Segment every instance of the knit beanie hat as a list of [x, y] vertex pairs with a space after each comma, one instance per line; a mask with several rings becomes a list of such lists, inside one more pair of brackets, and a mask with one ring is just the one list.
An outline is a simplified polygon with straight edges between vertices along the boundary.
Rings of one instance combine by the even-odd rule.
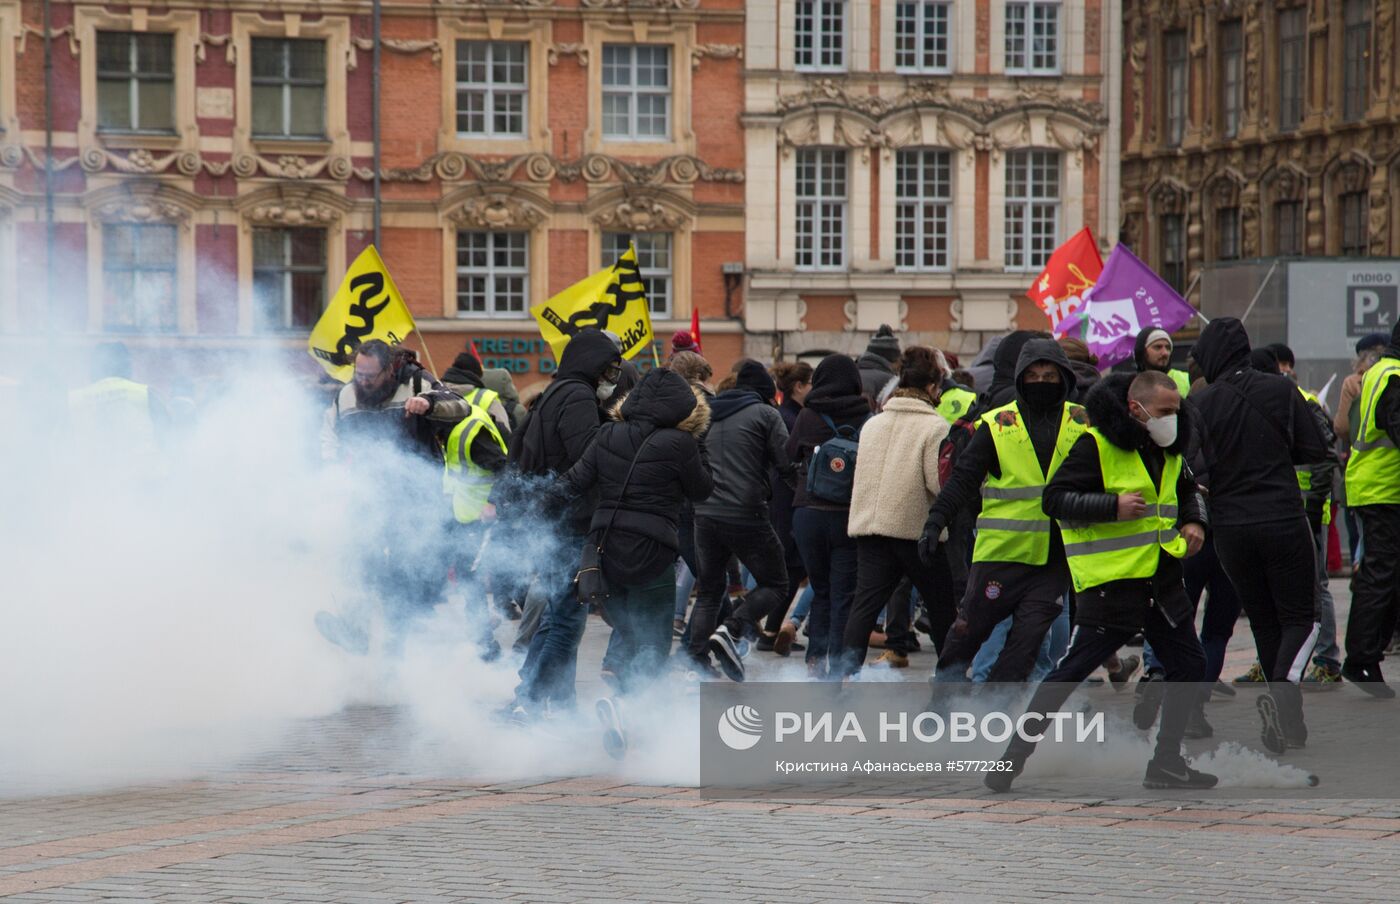
[[754, 390], [766, 401], [774, 399], [777, 393], [777, 386], [768, 371], [758, 362], [750, 361], [743, 364], [737, 373], [735, 387]]
[[898, 361], [901, 353], [899, 341], [894, 335], [891, 326], [882, 323], [870, 341], [865, 352], [869, 354], [878, 355], [893, 364]]

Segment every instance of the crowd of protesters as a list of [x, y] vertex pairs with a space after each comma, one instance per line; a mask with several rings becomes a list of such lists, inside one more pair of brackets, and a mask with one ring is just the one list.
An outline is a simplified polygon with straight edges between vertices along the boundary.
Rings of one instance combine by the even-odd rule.
[[[548, 386], [522, 407], [509, 382], [464, 352], [439, 382], [411, 358], [374, 341], [357, 350], [354, 378], [325, 415], [323, 452], [334, 458], [348, 435], [392, 429], [371, 414], [394, 411], [394, 431], [422, 455], [440, 455], [461, 546], [453, 560], [465, 571], [489, 532], [549, 520], [564, 561], [489, 582], [494, 608], [519, 621], [520, 683], [503, 717], [527, 725], [574, 707], [579, 645], [592, 611], [613, 628], [602, 670], [621, 700], [673, 672], [683, 680], [745, 680], [756, 655], [801, 656], [810, 679], [841, 681], [870, 669], [901, 669], [927, 643], [937, 655], [932, 681], [1043, 681], [1031, 709], [1049, 713], [1098, 668], [1119, 688], [1141, 668], [1133, 717], [1140, 728], [1158, 727], [1157, 748], [1144, 781], [1150, 787], [1211, 788], [1216, 779], [1187, 766], [1180, 741], [1212, 734], [1204, 703], [1252, 681], [1265, 685], [1257, 701], [1263, 744], [1279, 755], [1307, 743], [1302, 690], [1351, 683], [1375, 697], [1393, 697], [1379, 666], [1393, 646], [1400, 592], [1400, 345], [1400, 332], [1363, 339], [1334, 411], [1293, 380], [1294, 356], [1285, 345], [1252, 348], [1243, 323], [1223, 317], [1205, 327], [1185, 361], [1162, 329], [1143, 329], [1131, 362], [1108, 373], [1079, 339], [1019, 330], [990, 342], [965, 370], [953, 353], [913, 344], [881, 326], [862, 355], [772, 364], [744, 358], [719, 375], [687, 332], [676, 333], [666, 362], [642, 374], [620, 356], [617, 337], [587, 328], [571, 339]], [[1341, 636], [1328, 587], [1328, 552], [1343, 522], [1354, 563], [1352, 614]], [[1259, 657], [1250, 673], [1222, 681], [1223, 653], [1243, 610]], [[1018, 739], [1006, 753], [1014, 768], [987, 777], [992, 788], [1008, 788], [1035, 748]], [[599, 705], [615, 747], [622, 731], [617, 699]]]

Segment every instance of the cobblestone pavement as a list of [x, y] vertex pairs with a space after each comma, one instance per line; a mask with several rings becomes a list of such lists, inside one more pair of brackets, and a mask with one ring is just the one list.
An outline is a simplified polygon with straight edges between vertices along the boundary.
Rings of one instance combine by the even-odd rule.
[[[1392, 902], [1400, 899], [1400, 801], [1158, 800], [840, 799], [805, 802], [708, 801], [693, 787], [603, 774], [490, 782], [424, 756], [403, 757], [393, 744], [415, 726], [401, 706], [362, 705], [299, 726], [273, 750], [193, 780], [74, 794], [21, 797], [0, 801], [0, 897], [19, 901], [300, 901], [355, 902], [518, 901], [603, 902], [638, 901], [1037, 901], [1056, 894], [1111, 900]], [[607, 630], [594, 619], [580, 662], [584, 698], [600, 661]], [[1227, 677], [1249, 666], [1248, 635], [1243, 621], [1231, 651]], [[909, 680], [926, 677], [932, 656], [915, 656]], [[573, 754], [565, 745], [543, 755], [566, 759]], [[568, 774], [568, 762], [539, 774]]]

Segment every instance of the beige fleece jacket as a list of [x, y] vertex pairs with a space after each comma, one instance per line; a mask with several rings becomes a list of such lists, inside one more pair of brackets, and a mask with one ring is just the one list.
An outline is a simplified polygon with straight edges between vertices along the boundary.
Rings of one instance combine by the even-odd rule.
[[848, 525], [849, 536], [879, 536], [916, 540], [921, 536], [930, 508], [940, 489], [938, 474], [939, 448], [951, 427], [926, 401], [897, 394], [886, 403], [882, 412], [867, 422], [861, 432]]

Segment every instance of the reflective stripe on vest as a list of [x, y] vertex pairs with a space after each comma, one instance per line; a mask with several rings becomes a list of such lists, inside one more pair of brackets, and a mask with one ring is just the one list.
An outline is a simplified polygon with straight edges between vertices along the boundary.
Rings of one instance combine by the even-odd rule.
[[1066, 553], [1076, 592], [1116, 580], [1151, 577], [1157, 571], [1160, 549], [1177, 558], [1185, 557], [1187, 543], [1176, 528], [1178, 513], [1177, 484], [1183, 468], [1182, 455], [1166, 452], [1160, 487], [1154, 486], [1139, 452], [1115, 446], [1096, 430], [1089, 429], [1098, 449], [1105, 492], [1116, 495], [1134, 492], [1142, 493], [1149, 512], [1141, 518], [1125, 521], [1090, 523], [1061, 521]]
[[493, 420], [481, 410], [474, 407], [469, 415], [453, 428], [447, 443], [443, 481], [444, 493], [452, 495], [454, 516], [459, 523], [471, 523], [479, 519], [488, 501], [495, 479], [494, 475], [474, 463], [470, 456], [470, 449], [479, 431], [486, 430], [504, 455], [506, 446]]
[[[1305, 493], [1311, 489], [1311, 473], [1309, 465], [1295, 468], [1299, 490]], [[1323, 513], [1323, 525], [1330, 524], [1331, 518], [1331, 497], [1329, 492], [1328, 497], [1324, 500]], [[1321, 403], [1317, 396], [1298, 386], [1300, 393], [1308, 403], [1321, 407]]]
[[1400, 360], [1387, 357], [1381, 359], [1365, 373], [1360, 397], [1360, 418], [1359, 429], [1345, 473], [1348, 503], [1352, 505], [1389, 504], [1400, 503], [1400, 452], [1382, 427], [1375, 422], [1380, 398], [1392, 378], [1400, 376]]
[[1035, 565], [1047, 564], [1049, 555], [1051, 522], [1042, 509], [1042, 495], [1046, 484], [1085, 429], [1086, 416], [1082, 407], [1068, 404], [1063, 406], [1062, 418], [1048, 474], [1042, 472], [1036, 452], [1017, 405], [1014, 401], [979, 418], [983, 429], [989, 430], [996, 448], [1000, 477], [988, 476], [982, 487], [982, 511], [976, 522], [977, 534], [973, 556], [973, 562], [989, 561], [1014, 562]]
[[943, 392], [936, 408], [937, 412], [947, 420], [950, 424], [969, 412], [976, 400], [976, 394], [960, 387], [956, 387]]
[[499, 394], [493, 390], [485, 388], [477, 388], [463, 396], [466, 401], [474, 407], [482, 409], [484, 411], [489, 411], [490, 407], [499, 399]]
[[1167, 375], [1172, 379], [1179, 391], [1180, 395], [1184, 398], [1189, 395], [1191, 381], [1188, 372], [1177, 369], [1169, 369]]

